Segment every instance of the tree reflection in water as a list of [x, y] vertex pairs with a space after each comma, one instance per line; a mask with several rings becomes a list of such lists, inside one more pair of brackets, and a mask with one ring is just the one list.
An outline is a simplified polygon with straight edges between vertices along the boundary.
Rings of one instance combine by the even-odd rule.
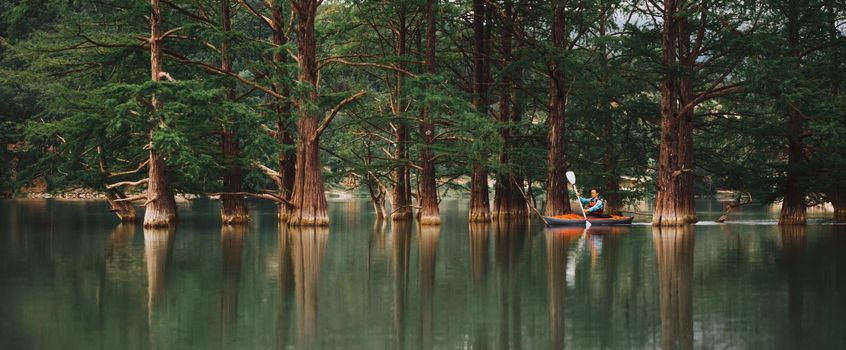
[[418, 225], [420, 273], [421, 322], [420, 329], [421, 348], [426, 349], [432, 348], [433, 326], [433, 303], [435, 279], [435, 269], [439, 238], [441, 229], [440, 225]]
[[794, 348], [801, 348], [803, 329], [803, 294], [801, 257], [806, 246], [806, 226], [802, 225], [778, 225], [781, 248], [783, 252], [783, 261], [785, 265], [785, 271], [787, 275], [788, 291], [788, 320], [792, 344], [789, 345]]
[[405, 316], [407, 299], [408, 276], [410, 245], [412, 229], [411, 220], [402, 220], [391, 222], [391, 238], [392, 247], [391, 254], [391, 259], [394, 275], [393, 298], [394, 296], [393, 317], [394, 348], [399, 349], [404, 348], [405, 341], [404, 337], [404, 333], [406, 321]]
[[661, 344], [663, 349], [693, 349], [693, 312], [692, 307], [693, 285], [693, 258], [695, 235], [694, 225], [674, 227], [653, 227], [653, 242], [657, 264], [660, 299], [661, 331]]
[[547, 270], [547, 298], [549, 325], [549, 349], [562, 349], [565, 344], [565, 292], [566, 288], [567, 256], [571, 240], [575, 237], [579, 237], [585, 234], [585, 228], [557, 228], [545, 230]]
[[469, 225], [469, 239], [470, 261], [472, 273], [472, 278], [475, 285], [478, 286], [482, 284], [486, 278], [489, 246], [490, 222], [471, 222]]
[[148, 293], [147, 311], [148, 315], [148, 326], [151, 346], [155, 344], [153, 334], [153, 311], [157, 302], [164, 295], [166, 276], [166, 269], [171, 252], [175, 230], [172, 226], [171, 228], [144, 228], [144, 249], [147, 271]]
[[221, 225], [220, 235], [223, 261], [222, 262], [223, 279], [222, 292], [220, 303], [221, 330], [224, 340], [228, 342], [230, 339], [230, 332], [237, 322], [238, 310], [238, 301], [239, 285], [242, 261], [242, 256], [244, 241], [247, 231], [247, 225]]
[[494, 244], [498, 282], [500, 288], [499, 303], [500, 309], [498, 333], [499, 338], [498, 342], [499, 348], [522, 349], [520, 329], [521, 325], [520, 295], [521, 289], [518, 281], [517, 266], [522, 257], [528, 235], [528, 224], [526, 218], [521, 219], [501, 220], [495, 219], [493, 223], [494, 231]]
[[319, 284], [329, 231], [328, 227], [297, 227], [293, 226], [288, 228], [289, 238], [296, 290], [296, 309], [298, 333], [297, 338], [297, 344], [299, 348], [314, 348], [317, 329]]
[[286, 221], [278, 224], [278, 270], [279, 308], [277, 318], [277, 327], [276, 342], [277, 348], [284, 348], [288, 342], [293, 312], [294, 288], [295, 284], [294, 271], [292, 256], [291, 238], [288, 232], [288, 226]]

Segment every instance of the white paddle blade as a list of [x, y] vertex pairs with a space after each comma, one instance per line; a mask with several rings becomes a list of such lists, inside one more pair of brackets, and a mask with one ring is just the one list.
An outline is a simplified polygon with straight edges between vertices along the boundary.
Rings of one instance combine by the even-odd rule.
[[591, 224], [589, 220], [584, 221], [586, 222], [586, 228], [590, 228], [591, 226]]
[[567, 181], [574, 185], [576, 184], [576, 178], [574, 172], [570, 171], [567, 171], [566, 174]]

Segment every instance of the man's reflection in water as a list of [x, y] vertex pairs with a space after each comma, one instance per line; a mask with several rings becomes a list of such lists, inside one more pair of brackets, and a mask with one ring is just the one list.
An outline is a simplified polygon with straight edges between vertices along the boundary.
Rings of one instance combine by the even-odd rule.
[[286, 222], [281, 222], [278, 226], [278, 274], [279, 306], [277, 321], [277, 336], [276, 340], [277, 348], [286, 348], [289, 342], [288, 336], [290, 332], [291, 322], [294, 312], [293, 308], [295, 279], [292, 255], [291, 238], [288, 232], [288, 226]]
[[694, 225], [675, 227], [653, 227], [653, 242], [656, 258], [660, 297], [661, 332], [662, 336], [661, 342], [663, 349], [693, 349], [693, 318], [692, 305], [693, 287], [692, 283], [693, 271], [693, 258], [695, 235]]
[[151, 347], [155, 345], [153, 338], [153, 310], [156, 304], [163, 294], [165, 289], [166, 273], [166, 269], [172, 249], [172, 244], [175, 232], [175, 228], [144, 228], [144, 239], [145, 243], [144, 248], [147, 271], [148, 293], [147, 312], [148, 310], [148, 327]]
[[549, 349], [564, 349], [565, 341], [565, 299], [567, 262], [567, 255], [571, 240], [585, 234], [585, 228], [558, 228], [545, 230], [547, 270], [547, 293], [549, 328]]
[[469, 225], [469, 235], [470, 259], [473, 283], [477, 286], [481, 285], [486, 278], [489, 244], [490, 222], [471, 222]]
[[410, 245], [412, 230], [412, 222], [409, 220], [393, 221], [391, 224], [391, 262], [394, 275], [393, 297], [394, 295], [393, 316], [394, 349], [401, 349], [405, 347], [404, 333], [406, 321], [405, 316], [407, 300], [408, 274], [409, 264]]
[[521, 290], [518, 281], [517, 266], [522, 256], [528, 235], [528, 224], [526, 218], [521, 219], [503, 220], [495, 219], [493, 223], [494, 231], [494, 241], [498, 282], [500, 289], [500, 317], [498, 321], [499, 325], [499, 348], [522, 349], [520, 329], [521, 323], [519, 303]]
[[788, 292], [788, 315], [791, 343], [791, 347], [796, 348], [801, 348], [802, 341], [803, 327], [802, 319], [803, 313], [803, 293], [802, 276], [801, 257], [806, 246], [806, 226], [802, 225], [779, 225], [780, 241], [783, 253], [783, 261], [785, 265], [785, 270], [787, 274]]
[[238, 305], [238, 290], [242, 261], [242, 256], [244, 240], [247, 233], [247, 225], [222, 225], [220, 233], [223, 263], [222, 267], [223, 275], [223, 279], [222, 292], [220, 304], [220, 311], [222, 334], [224, 340], [229, 339], [229, 334], [232, 327], [237, 323]]
[[433, 348], [431, 341], [433, 334], [433, 303], [435, 279], [435, 274], [436, 258], [441, 227], [438, 225], [418, 225], [419, 241], [420, 280], [421, 310], [421, 324], [420, 328], [421, 348], [426, 349]]
[[297, 342], [298, 348], [314, 348], [316, 336], [318, 319], [318, 302], [320, 275], [329, 234], [328, 227], [288, 227], [296, 290], [295, 296], [297, 305], [296, 309], [298, 332]]

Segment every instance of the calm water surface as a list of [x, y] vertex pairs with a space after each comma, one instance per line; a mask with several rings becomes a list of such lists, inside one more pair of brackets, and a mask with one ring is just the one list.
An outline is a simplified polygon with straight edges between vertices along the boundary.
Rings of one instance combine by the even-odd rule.
[[706, 224], [720, 215], [717, 203], [700, 202], [702, 224], [687, 228], [658, 230], [647, 225], [586, 231], [580, 228], [547, 230], [538, 221], [467, 225], [467, 201], [445, 200], [442, 204], [443, 225], [434, 228], [375, 222], [368, 201], [330, 202], [331, 228], [279, 229], [272, 205], [251, 203], [254, 220], [245, 228], [220, 228], [217, 202], [199, 201], [180, 205], [181, 224], [175, 230], [144, 230], [139, 226], [118, 225], [104, 203], [37, 200], [0, 201], [0, 349], [213, 349], [340, 348], [378, 349], [457, 348], [753, 348], [846, 349], [846, 227], [816, 222], [806, 228], [781, 228], [773, 224], [774, 211], [763, 208], [742, 207], [729, 225]]

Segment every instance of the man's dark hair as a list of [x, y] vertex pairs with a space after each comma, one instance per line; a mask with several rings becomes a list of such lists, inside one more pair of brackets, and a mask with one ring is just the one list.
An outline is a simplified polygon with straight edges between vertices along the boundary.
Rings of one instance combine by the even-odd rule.
[[597, 187], [593, 187], [592, 186], [591, 191], [596, 191], [598, 195], [600, 193], [599, 189]]

